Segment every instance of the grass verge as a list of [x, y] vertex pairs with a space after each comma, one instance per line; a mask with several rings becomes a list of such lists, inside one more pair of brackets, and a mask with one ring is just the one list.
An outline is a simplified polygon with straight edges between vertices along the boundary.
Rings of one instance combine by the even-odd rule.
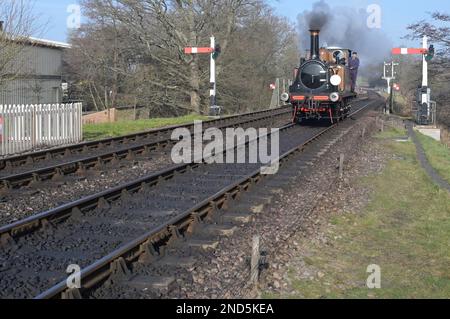
[[208, 117], [191, 114], [183, 117], [167, 118], [160, 118], [144, 120], [130, 121], [123, 121], [114, 123], [92, 124], [88, 124], [83, 126], [84, 133], [85, 140], [92, 140], [125, 135], [162, 127], [174, 125], [179, 125], [191, 123], [196, 120], [207, 120]]
[[[378, 135], [379, 142], [384, 144], [387, 151], [396, 155], [381, 174], [359, 180], [359, 186], [369, 188], [373, 191], [370, 202], [363, 212], [348, 212], [331, 218], [327, 245], [309, 242], [302, 248], [301, 267], [291, 267], [287, 273], [291, 287], [296, 293], [289, 298], [450, 298], [450, 195], [433, 184], [421, 168], [416, 158], [415, 146], [410, 142], [394, 142], [391, 136], [402, 137], [404, 132], [390, 132]], [[379, 265], [381, 269], [381, 289], [367, 289], [366, 282], [368, 276], [367, 267], [373, 264]], [[305, 267], [309, 274], [321, 274], [313, 277], [304, 275]], [[266, 295], [266, 297], [278, 298], [283, 296]]]
[[418, 138], [424, 149], [426, 153], [427, 158], [431, 166], [446, 180], [450, 183], [450, 150], [444, 144], [440, 143], [429, 137], [417, 132]]

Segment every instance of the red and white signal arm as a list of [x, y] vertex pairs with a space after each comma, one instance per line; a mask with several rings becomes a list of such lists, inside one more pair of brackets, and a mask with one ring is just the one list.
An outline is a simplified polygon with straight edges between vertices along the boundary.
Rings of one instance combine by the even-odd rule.
[[270, 89], [273, 90], [277, 89], [276, 88], [276, 85], [272, 83], [270, 85]]
[[423, 48], [393, 48], [392, 50], [392, 54], [397, 55], [411, 55], [420, 54], [424, 54], [428, 53], [428, 50]]
[[209, 54], [214, 52], [215, 50], [214, 48], [206, 47], [189, 47], [185, 48], [185, 54]]

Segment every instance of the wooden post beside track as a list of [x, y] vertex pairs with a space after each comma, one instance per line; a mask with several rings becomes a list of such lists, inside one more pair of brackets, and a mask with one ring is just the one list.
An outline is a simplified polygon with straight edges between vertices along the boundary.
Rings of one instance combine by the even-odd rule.
[[339, 178], [341, 179], [343, 178], [344, 164], [345, 156], [344, 154], [340, 154], [339, 171]]
[[256, 287], [258, 283], [259, 273], [260, 250], [260, 238], [259, 236], [255, 236], [253, 237], [252, 246], [251, 266], [250, 275], [250, 282]]

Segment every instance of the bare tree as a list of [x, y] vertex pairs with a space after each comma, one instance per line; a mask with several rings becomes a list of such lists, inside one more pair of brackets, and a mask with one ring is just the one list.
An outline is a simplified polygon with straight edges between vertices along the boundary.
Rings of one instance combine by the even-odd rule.
[[231, 112], [248, 107], [266, 107], [264, 101], [270, 93], [267, 88], [273, 78], [286, 73], [298, 63], [298, 47], [293, 27], [286, 21], [276, 16], [263, 0], [115, 0], [83, 0], [82, 5], [89, 22], [72, 36], [73, 51], [66, 58], [75, 82], [84, 85], [83, 94], [97, 107], [105, 107], [96, 92], [104, 85], [115, 89], [118, 103], [130, 103], [127, 99], [135, 95], [137, 104], [150, 106], [152, 114], [177, 114], [189, 112], [203, 113], [207, 112], [209, 83], [209, 56], [185, 55], [184, 48], [188, 46], [208, 46], [210, 35], [215, 35], [220, 42], [223, 54], [217, 62], [217, 73], [220, 80], [218, 102]]

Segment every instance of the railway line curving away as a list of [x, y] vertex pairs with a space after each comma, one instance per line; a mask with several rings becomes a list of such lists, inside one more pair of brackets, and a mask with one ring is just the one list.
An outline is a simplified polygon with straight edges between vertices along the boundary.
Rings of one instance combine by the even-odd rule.
[[[117, 266], [127, 274], [129, 262], [146, 259], [159, 259], [168, 242], [183, 238], [191, 232], [193, 223], [201, 222], [217, 208], [225, 208], [227, 203], [262, 178], [258, 172], [263, 164], [214, 164], [183, 164], [160, 171], [94, 195], [89, 196], [0, 228], [2, 247], [0, 255], [2, 277], [0, 281], [1, 298], [64, 297], [81, 294], [89, 296], [93, 286], [104, 281]], [[316, 140], [335, 137], [333, 131], [351, 128], [355, 118], [330, 127], [287, 125], [280, 132], [280, 153], [283, 161], [298, 153], [315, 146]], [[207, 240], [207, 236], [227, 233], [247, 217], [225, 214], [217, 222], [211, 221], [207, 232], [187, 244], [190, 249], [176, 248], [170, 258], [189, 258], [189, 250], [214, 244]], [[83, 283], [93, 282], [77, 292], [68, 292], [64, 283], [66, 267], [74, 263], [84, 269]], [[368, 100], [355, 103], [355, 109], [362, 112], [367, 108], [382, 105], [379, 99], [373, 97]], [[151, 277], [157, 277], [157, 270]]]
[[[0, 208], [3, 213], [0, 219], [1, 224], [10, 223], [26, 217], [38, 211], [45, 211], [88, 195], [117, 186], [131, 180], [136, 179], [173, 165], [170, 156], [170, 149], [175, 143], [169, 134], [157, 142], [151, 141], [146, 142], [142, 140], [119, 145], [115, 148], [111, 146], [109, 151], [102, 149], [103, 156], [94, 153], [78, 159], [70, 157], [62, 159], [55, 164], [51, 160], [48, 164], [40, 163], [46, 167], [37, 167], [31, 170], [26, 170], [24, 166], [17, 169], [21, 170], [25, 169], [22, 173], [0, 177], [0, 181], [10, 186], [0, 190]], [[274, 110], [245, 115], [242, 119], [231, 118], [222, 122], [218, 128], [224, 129], [230, 127], [277, 127], [289, 122], [290, 111], [284, 108]], [[201, 124], [205, 130], [213, 124], [205, 122]], [[187, 126], [192, 132], [192, 127]], [[83, 169], [79, 170], [81, 164]], [[61, 164], [62, 160], [66, 161]]]

